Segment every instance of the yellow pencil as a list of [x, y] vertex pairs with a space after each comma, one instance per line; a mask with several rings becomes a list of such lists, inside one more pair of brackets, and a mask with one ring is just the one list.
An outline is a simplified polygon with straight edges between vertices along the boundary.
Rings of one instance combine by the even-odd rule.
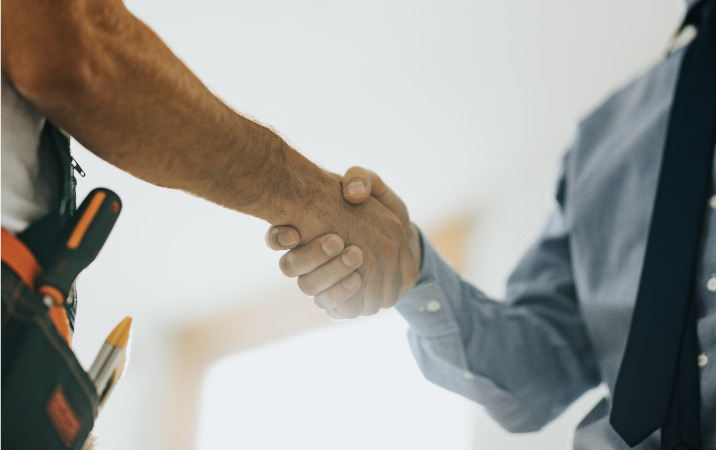
[[88, 373], [96, 388], [100, 406], [104, 404], [104, 402], [113, 388], [124, 372], [128, 363], [131, 345], [131, 341], [132, 317], [126, 317], [114, 329], [106, 339]]

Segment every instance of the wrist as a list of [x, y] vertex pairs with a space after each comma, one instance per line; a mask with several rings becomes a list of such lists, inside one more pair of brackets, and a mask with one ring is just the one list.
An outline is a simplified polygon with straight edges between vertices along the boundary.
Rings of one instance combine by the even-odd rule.
[[300, 240], [302, 244], [309, 242], [319, 236], [331, 232], [335, 232], [338, 228], [336, 221], [344, 218], [348, 205], [343, 198], [341, 190], [340, 178], [336, 175], [318, 168], [314, 166], [315, 172], [309, 177], [293, 185], [299, 187], [295, 192], [295, 199], [288, 204], [284, 221], [298, 230], [300, 235]]
[[[243, 200], [243, 204], [232, 208], [265, 220], [273, 225], [288, 225], [299, 231], [302, 243], [323, 234], [325, 218], [338, 215], [338, 205], [343, 203], [340, 189], [340, 178], [320, 168], [299, 153], [281, 138], [258, 124], [250, 123], [255, 129], [253, 135], [263, 135], [264, 151], [254, 153], [259, 159], [250, 165], [252, 169], [246, 167], [243, 172], [229, 178], [239, 184], [232, 190], [239, 193], [253, 191], [254, 196], [236, 196], [235, 200]], [[240, 161], [246, 158], [235, 158]]]
[[407, 258], [405, 258], [405, 267], [402, 274], [400, 296], [401, 297], [416, 285], [419, 280], [422, 266], [422, 259], [423, 255], [422, 248], [422, 236], [419, 230], [415, 224], [411, 222], [407, 233]]
[[423, 248], [422, 235], [420, 231], [416, 225], [411, 222], [410, 226], [412, 233], [410, 237], [410, 250], [416, 265], [417, 270], [418, 274], [422, 271], [423, 257]]

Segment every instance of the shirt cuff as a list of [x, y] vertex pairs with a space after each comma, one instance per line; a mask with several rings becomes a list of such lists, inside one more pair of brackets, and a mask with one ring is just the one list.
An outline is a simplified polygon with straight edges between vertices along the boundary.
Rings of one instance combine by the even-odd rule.
[[459, 329], [452, 306], [449, 301], [451, 296], [459, 295], [460, 287], [460, 281], [459, 276], [451, 266], [442, 258], [425, 238], [421, 235], [421, 242], [423, 258], [419, 281], [395, 306], [396, 310], [400, 313], [409, 324], [412, 330], [427, 337], [433, 337], [458, 332]]

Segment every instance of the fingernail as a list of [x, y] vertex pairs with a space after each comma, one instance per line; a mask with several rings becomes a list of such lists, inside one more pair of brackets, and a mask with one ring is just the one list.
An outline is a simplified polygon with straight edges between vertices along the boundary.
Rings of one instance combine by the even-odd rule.
[[289, 231], [281, 231], [277, 236], [277, 240], [279, 244], [283, 247], [291, 247], [298, 243], [297, 242], [295, 234]]
[[333, 256], [340, 251], [342, 246], [339, 240], [334, 237], [330, 237], [324, 241], [322, 245], [322, 249], [327, 256]]
[[351, 274], [348, 278], [344, 279], [342, 283], [344, 288], [348, 291], [352, 291], [356, 289], [357, 289], [360, 284], [361, 280], [360, 277], [355, 274]]
[[342, 258], [343, 263], [348, 267], [354, 267], [360, 263], [360, 253], [355, 249], [349, 249], [343, 253]]
[[362, 196], [366, 194], [366, 187], [364, 183], [360, 180], [355, 180], [348, 184], [346, 191], [347, 195], [353, 197]]

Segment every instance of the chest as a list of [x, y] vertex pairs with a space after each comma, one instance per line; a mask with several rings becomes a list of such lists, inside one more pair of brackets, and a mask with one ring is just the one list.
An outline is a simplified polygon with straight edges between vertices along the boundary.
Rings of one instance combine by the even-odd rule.
[[[567, 170], [566, 216], [570, 230], [570, 247], [575, 281], [580, 305], [587, 329], [608, 382], [615, 378], [626, 341], [638, 288], [654, 201], [680, 57], [676, 55], [665, 60], [651, 71], [615, 95], [580, 124], [579, 135], [573, 147]], [[702, 293], [698, 286], [706, 283], [710, 266], [716, 263], [709, 250], [716, 239], [716, 210], [705, 204], [706, 216], [702, 231], [704, 249], [697, 263], [698, 271], [695, 275], [695, 290], [703, 318], [708, 315], [705, 289]], [[711, 197], [716, 193], [716, 164], [712, 168]]]

